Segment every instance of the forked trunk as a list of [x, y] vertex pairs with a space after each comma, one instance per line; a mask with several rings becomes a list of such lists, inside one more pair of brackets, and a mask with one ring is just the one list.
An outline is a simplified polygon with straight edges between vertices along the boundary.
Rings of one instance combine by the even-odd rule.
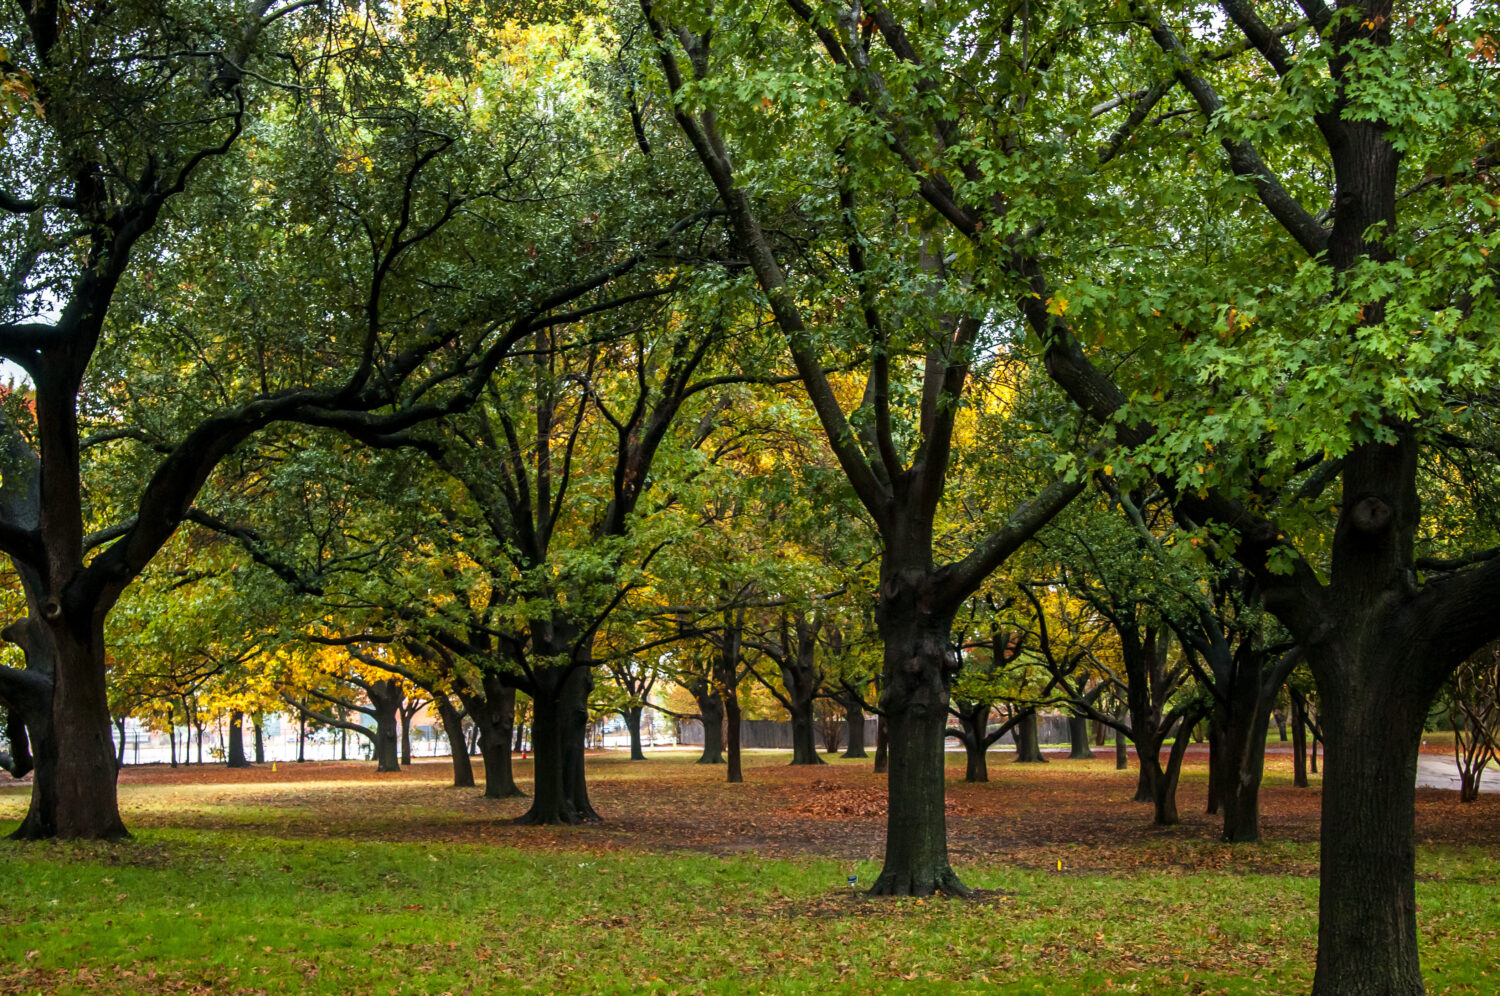
[[[511, 737], [514, 720], [515, 689], [507, 687], [496, 675], [486, 674], [481, 681], [481, 693], [459, 690], [477, 734], [478, 748], [484, 765], [486, 785], [484, 794], [485, 798], [502, 799], [524, 795], [514, 781]], [[466, 755], [462, 764], [469, 768], [469, 785], [473, 784], [472, 767]], [[455, 784], [458, 784], [460, 764], [455, 757]], [[456, 711], [449, 705], [456, 718]]]

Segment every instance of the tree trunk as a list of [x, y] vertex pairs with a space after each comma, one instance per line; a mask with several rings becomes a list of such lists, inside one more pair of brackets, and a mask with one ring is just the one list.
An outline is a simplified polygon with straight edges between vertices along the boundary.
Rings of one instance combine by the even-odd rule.
[[1069, 759], [1092, 759], [1094, 755], [1090, 747], [1089, 738], [1089, 721], [1086, 716], [1078, 715], [1069, 715], [1069, 722], [1070, 748]]
[[20, 644], [26, 656], [26, 667], [10, 676], [7, 692], [9, 703], [8, 728], [12, 753], [12, 773], [30, 770], [32, 777], [31, 795], [27, 811], [18, 827], [9, 835], [11, 839], [34, 840], [58, 836], [58, 753], [53, 731], [54, 714], [51, 648], [50, 642], [36, 642], [31, 638], [47, 636], [40, 626], [27, 619], [6, 628], [4, 638]]
[[865, 719], [862, 704], [851, 698], [843, 701], [846, 722], [848, 729], [848, 742], [846, 750], [841, 756], [845, 758], [867, 758], [865, 735]]
[[788, 709], [791, 719], [792, 751], [791, 765], [818, 765], [826, 763], [818, 753], [816, 739], [815, 721], [812, 699], [799, 700], [798, 696], [789, 696], [790, 705]]
[[1093, 745], [1097, 747], [1102, 747], [1106, 745], [1106, 735], [1107, 729], [1105, 724], [1101, 722], [1095, 721], [1093, 725]]
[[[968, 890], [952, 870], [947, 851], [944, 764], [950, 681], [957, 667], [950, 645], [951, 618], [932, 618], [919, 614], [917, 593], [883, 590], [877, 620], [884, 643], [884, 686], [880, 702], [888, 727], [889, 755], [887, 832], [884, 866], [870, 892], [877, 895], [968, 894]], [[888, 551], [883, 587], [890, 588]]]
[[955, 710], [961, 725], [957, 737], [965, 748], [966, 758], [966, 768], [965, 781], [973, 783], [988, 782], [987, 753], [990, 743], [987, 737], [991, 707], [987, 704], [963, 701], [956, 703]]
[[249, 766], [244, 747], [243, 727], [244, 715], [242, 711], [232, 710], [230, 716], [228, 740], [226, 759], [226, 766], [230, 768], [244, 768]]
[[167, 721], [169, 741], [169, 761], [170, 767], [174, 769], [178, 767], [177, 752], [177, 739], [175, 735], [175, 719], [169, 714]]
[[1180, 776], [1181, 767], [1190, 739], [1191, 724], [1196, 723], [1201, 713], [1197, 716], [1187, 717], [1177, 724], [1177, 734], [1170, 752], [1165, 770], [1158, 768], [1153, 777], [1153, 824], [1161, 826], [1177, 825], [1180, 821], [1176, 800], [1176, 792]]
[[[1373, 682], [1320, 686], [1320, 719], [1324, 732], [1337, 747], [1327, 765], [1323, 780], [1318, 950], [1313, 996], [1420, 996], [1424, 991], [1419, 962], [1416, 922], [1414, 816], [1416, 771], [1423, 723], [1431, 696], [1396, 693]], [[1378, 666], [1359, 669], [1366, 675], [1390, 674], [1390, 670]]]
[[888, 773], [889, 757], [889, 729], [884, 715], [879, 715], [877, 719], [876, 747], [873, 764], [873, 771], [877, 774]]
[[[508, 687], [495, 674], [484, 674], [479, 692], [459, 692], [478, 735], [478, 748], [484, 765], [486, 782], [484, 798], [501, 799], [524, 795], [514, 780], [512, 757], [512, 738], [515, 709], [515, 689]], [[469, 784], [473, 784], [472, 768], [470, 767]]]
[[1116, 771], [1122, 771], [1128, 769], [1128, 749], [1126, 735], [1117, 727], [1114, 732], [1114, 741], [1116, 765]]
[[305, 751], [306, 717], [299, 712], [298, 748], [297, 763], [305, 763]]
[[1206, 813], [1212, 815], [1220, 813], [1221, 803], [1223, 774], [1221, 770], [1224, 758], [1222, 744], [1224, 737], [1217, 715], [1210, 718], [1209, 737], [1209, 772]]
[[699, 696], [697, 702], [704, 732], [704, 740], [703, 751], [696, 764], [724, 764], [723, 749], [723, 738], [724, 710], [722, 701], [717, 694]]
[[56, 754], [56, 836], [67, 839], [121, 839], [129, 836], [119, 815], [116, 782], [117, 771], [110, 731], [102, 618], [76, 626], [69, 622], [74, 613], [66, 612], [58, 620], [44, 627], [54, 648], [56, 667], [54, 682], [52, 731]]
[[408, 711], [404, 705], [398, 709], [400, 729], [400, 764], [408, 766], [412, 765], [411, 722], [414, 714]]
[[1047, 763], [1047, 759], [1042, 754], [1040, 750], [1037, 718], [1034, 710], [1027, 710], [1013, 728], [1013, 735], [1016, 746], [1016, 763]]
[[1294, 771], [1294, 788], [1309, 788], [1307, 764], [1307, 718], [1301, 695], [1294, 691], [1291, 700], [1291, 711]]
[[125, 762], [126, 743], [125, 730], [125, 717], [114, 717], [113, 723], [118, 735], [115, 760], [117, 770], [123, 767]]
[[263, 724], [260, 718], [253, 718], [254, 742], [254, 757], [255, 763], [260, 764], [265, 763], [265, 756], [263, 730]]
[[453, 770], [453, 788], [473, 787], [475, 783], [472, 764], [466, 748], [466, 742], [461, 715], [447, 694], [438, 693], [434, 695], [434, 701], [450, 747], [450, 754]]
[[579, 664], [575, 666], [537, 669], [532, 694], [532, 739], [534, 766], [534, 790], [532, 807], [516, 822], [531, 825], [575, 824], [601, 819], [589, 802], [584, 777], [584, 747], [588, 718], [588, 694], [592, 687], [592, 674], [589, 667]]
[[1261, 840], [1259, 822], [1259, 793], [1264, 771], [1265, 742], [1274, 698], [1280, 688], [1263, 688], [1266, 679], [1262, 668], [1241, 660], [1213, 708], [1211, 722], [1219, 731], [1218, 789], [1223, 812], [1223, 841], [1253, 844]]
[[398, 714], [404, 693], [399, 678], [370, 682], [367, 693], [376, 723], [374, 750], [378, 772], [392, 773], [400, 771], [399, 754], [399, 727]]
[[622, 712], [630, 738], [631, 760], [636, 761], [646, 760], [643, 748], [641, 729], [644, 707], [639, 705], [633, 705], [625, 708]]
[[731, 688], [723, 695], [725, 710], [726, 744], [727, 766], [726, 783], [743, 783], [741, 747], [741, 712], [736, 689]]
[[1277, 709], [1274, 713], [1274, 720], [1278, 729], [1279, 738], [1280, 742], [1284, 743], [1288, 741], [1287, 716], [1283, 711]]

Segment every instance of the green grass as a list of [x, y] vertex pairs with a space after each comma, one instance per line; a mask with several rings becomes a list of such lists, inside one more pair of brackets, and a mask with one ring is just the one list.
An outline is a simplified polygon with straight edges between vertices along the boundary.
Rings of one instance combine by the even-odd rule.
[[[1122, 833], [1117, 843], [1031, 847], [957, 868], [968, 885], [988, 891], [975, 900], [869, 900], [847, 887], [848, 874], [868, 885], [878, 865], [813, 857], [769, 859], [741, 849], [747, 839], [706, 836], [713, 855], [588, 828], [482, 843], [477, 833], [525, 802], [497, 804], [445, 787], [440, 767], [390, 778], [352, 770], [281, 783], [263, 770], [236, 784], [206, 770], [203, 782], [122, 784], [121, 799], [137, 838], [124, 844], [0, 843], [0, 994], [275, 993], [830, 993], [1245, 994], [1305, 994], [1312, 978], [1317, 896], [1315, 844], [1287, 841], [1231, 849], [1193, 834]], [[1490, 995], [1500, 990], [1500, 847], [1420, 847], [1418, 902], [1429, 993]], [[756, 753], [746, 761], [756, 775], [746, 786], [725, 787], [721, 771], [694, 767], [688, 754], [637, 766], [602, 759], [594, 780], [614, 816], [668, 813], [674, 819], [773, 820], [795, 796], [795, 780], [842, 778], [850, 786], [874, 784], [864, 761], [799, 773], [783, 769], [785, 755]], [[997, 765], [991, 786], [952, 789], [969, 805], [1004, 797], [1006, 806], [982, 817], [1012, 828], [1066, 803], [1061, 791], [1087, 770], [1100, 780], [1083, 790], [1080, 820], [1094, 820], [1112, 784], [1132, 781], [1106, 763], [1058, 762], [1044, 767]], [[0, 819], [24, 811], [25, 787], [0, 789]]]
[[[1313, 879], [1213, 874], [1074, 874], [996, 868], [960, 869], [972, 886], [1011, 892], [977, 901], [857, 901], [843, 884], [852, 866], [826, 861], [761, 861], [752, 857], [524, 852], [509, 848], [273, 839], [233, 832], [147, 831], [123, 845], [29, 844], [0, 847], [0, 991], [78, 993], [174, 991], [196, 987], [223, 992], [414, 993], [523, 991], [612, 992], [984, 992], [1297, 993], [1307, 988], [1317, 890]], [[1438, 850], [1422, 857], [1425, 961], [1433, 993], [1494, 992], [1493, 950], [1500, 923], [1499, 863], [1485, 854]], [[878, 870], [867, 862], [856, 869], [864, 882]]]

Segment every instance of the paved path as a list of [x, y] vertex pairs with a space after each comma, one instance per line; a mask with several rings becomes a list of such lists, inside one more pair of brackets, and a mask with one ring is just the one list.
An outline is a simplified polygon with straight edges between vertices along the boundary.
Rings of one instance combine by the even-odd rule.
[[[1419, 756], [1417, 779], [1417, 787], [1444, 789], [1458, 791], [1460, 787], [1460, 780], [1457, 767], [1452, 758], [1424, 754]], [[1480, 791], [1484, 793], [1500, 792], [1500, 773], [1492, 763], [1485, 771], [1480, 783]]]

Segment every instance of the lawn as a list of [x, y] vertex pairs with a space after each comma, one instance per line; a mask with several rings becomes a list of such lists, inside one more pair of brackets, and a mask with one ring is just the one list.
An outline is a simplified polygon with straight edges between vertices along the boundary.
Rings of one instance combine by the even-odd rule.
[[[0, 993], [203, 993], [724, 992], [1303, 993], [1310, 983], [1316, 903], [1316, 789], [1293, 789], [1287, 757], [1271, 757], [1265, 802], [1268, 845], [1228, 847], [1214, 842], [1213, 818], [1202, 815], [1203, 762], [1192, 757], [1182, 790], [1183, 827], [1152, 829], [1148, 807], [1129, 802], [1134, 774], [1114, 772], [1112, 759], [1022, 766], [998, 754], [987, 785], [950, 784], [950, 823], [955, 865], [978, 894], [973, 900], [871, 900], [849, 887], [848, 875], [868, 884], [878, 870], [881, 832], [880, 783], [863, 760], [810, 769], [785, 768], [786, 753], [748, 753], [745, 785], [724, 785], [723, 769], [694, 766], [688, 753], [664, 753], [634, 764], [616, 755], [591, 758], [594, 800], [609, 822], [584, 828], [524, 828], [503, 822], [524, 809], [524, 800], [491, 801], [447, 786], [447, 765], [432, 762], [380, 777], [365, 763], [124, 771], [121, 805], [137, 839], [123, 844], [5, 844], [0, 850]], [[1431, 993], [1493, 993], [1500, 987], [1493, 957], [1500, 930], [1500, 796], [1461, 808], [1450, 793], [1422, 791], [1418, 819], [1423, 955]], [[0, 791], [0, 818], [15, 819], [24, 810], [25, 787]]]

